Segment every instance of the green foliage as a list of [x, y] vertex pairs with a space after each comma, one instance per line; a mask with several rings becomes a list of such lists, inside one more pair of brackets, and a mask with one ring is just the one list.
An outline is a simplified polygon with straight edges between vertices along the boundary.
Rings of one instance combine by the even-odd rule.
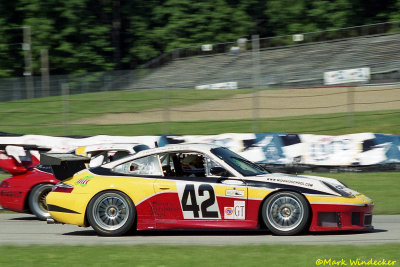
[[[40, 56], [40, 49], [49, 49], [50, 66], [53, 74], [65, 72], [70, 73], [86, 71], [108, 70], [112, 69], [113, 65], [109, 58], [111, 49], [110, 36], [110, 25], [107, 20], [107, 1], [72, 0], [66, 1], [55, 0], [49, 1], [42, 1], [20, 0], [20, 6], [19, 10], [25, 15], [22, 21], [23, 25], [29, 25], [32, 30], [32, 46], [33, 58], [38, 59]], [[38, 73], [40, 69], [40, 60], [34, 60], [34, 72]]]
[[268, 2], [266, 13], [270, 19], [269, 20], [272, 25], [274, 25], [274, 33], [278, 35], [293, 34], [298, 33], [311, 32], [351, 26], [356, 25], [350, 20], [354, 15], [354, 11], [352, 8], [352, 1], [348, 0], [338, 0], [334, 1], [324, 0], [316, 0], [312, 1], [306, 0], [295, 1], [289, 0], [279, 1], [281, 0], [274, 0]]
[[203, 44], [204, 43], [214, 43], [232, 41], [240, 37], [245, 36], [252, 30], [253, 24], [247, 14], [241, 10], [231, 6], [224, 0], [206, 1], [174, 0], [167, 0], [164, 4], [155, 8], [155, 19], [158, 26], [154, 29], [155, 34], [159, 36], [161, 42], [166, 44], [165, 50], [170, 50], [176, 48]]
[[34, 74], [40, 74], [40, 50], [47, 49], [49, 53], [51, 74], [77, 73], [118, 69], [134, 68], [167, 51], [178, 48], [203, 44], [235, 41], [241, 37], [249, 38], [254, 33], [262, 37], [309, 32], [381, 22], [399, 20], [400, 1], [396, 0], [281, 0], [203, 0], [199, 1], [181, 0], [66, 0], [16, 0], [14, 1], [0, 1], [0, 77], [22, 76], [24, 69], [24, 60], [22, 48], [22, 26], [30, 26], [32, 31], [32, 53]]
[[18, 13], [13, 11], [17, 10], [16, 9], [16, 1], [0, 1], [0, 77], [22, 76], [23, 70], [21, 67], [23, 63], [22, 51], [21, 47], [22, 39], [22, 30], [19, 26]]

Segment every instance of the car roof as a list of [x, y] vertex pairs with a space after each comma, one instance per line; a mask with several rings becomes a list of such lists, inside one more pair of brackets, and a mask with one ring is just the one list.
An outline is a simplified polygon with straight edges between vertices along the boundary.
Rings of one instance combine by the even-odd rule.
[[167, 152], [178, 151], [176, 152], [182, 151], [182, 152], [190, 150], [205, 153], [207, 153], [213, 148], [221, 147], [220, 146], [212, 144], [194, 143], [187, 143], [183, 144], [176, 144], [168, 145], [161, 147], [154, 148], [138, 152], [139, 153], [135, 154], [135, 158], [137, 157], [141, 157], [147, 155], [165, 152]]
[[188, 143], [184, 143], [186, 144], [179, 144], [167, 145], [162, 147], [152, 148], [138, 152], [138, 153], [124, 157], [123, 159], [114, 161], [104, 165], [102, 166], [106, 168], [111, 167], [111, 168], [123, 162], [143, 157], [149, 155], [167, 152], [178, 152], [193, 151], [201, 153], [208, 154], [212, 148], [215, 148], [222, 147], [217, 145], [211, 144]]
[[140, 143], [112, 143], [108, 144], [96, 144], [92, 145], [84, 146], [86, 153], [90, 152], [99, 151], [103, 151], [120, 150], [124, 150], [132, 152], [135, 152], [133, 148], [138, 145], [140, 145]]

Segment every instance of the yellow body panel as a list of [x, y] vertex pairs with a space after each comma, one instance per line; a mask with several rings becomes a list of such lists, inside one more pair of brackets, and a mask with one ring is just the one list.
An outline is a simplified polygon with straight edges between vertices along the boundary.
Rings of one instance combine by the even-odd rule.
[[268, 195], [274, 191], [264, 188], [257, 188], [249, 187], [248, 190], [248, 197], [249, 199], [262, 200]]
[[80, 146], [82, 147], [78, 147], [75, 151], [75, 153], [76, 155], [87, 156], [87, 153], [85, 152], [86, 146]]
[[[306, 194], [304, 195], [310, 204], [332, 204], [353, 205], [360, 206], [365, 205], [369, 205], [373, 204], [373, 201], [364, 195], [360, 194], [355, 196], [351, 198], [339, 196], [308, 195]], [[248, 198], [250, 199], [261, 200], [265, 199], [268, 195], [275, 191], [264, 188], [251, 188], [251, 186], [248, 190]]]
[[[58, 192], [52, 192], [46, 197], [47, 204], [63, 207], [74, 207], [72, 210], [80, 214], [50, 211], [50, 214], [56, 221], [83, 226], [84, 222], [86, 209], [90, 201], [97, 193], [108, 190], [117, 190], [122, 192], [129, 196], [136, 205], [155, 193], [153, 186], [156, 179], [127, 177], [123, 176], [112, 176], [112, 177], [95, 175], [87, 170], [85, 170], [68, 179], [62, 182], [74, 186], [73, 194]], [[171, 183], [176, 184], [172, 180]], [[96, 179], [91, 179], [95, 177], [96, 176]]]
[[[63, 182], [74, 186], [74, 194], [88, 194], [93, 196], [99, 192], [107, 190], [117, 190], [123, 192], [129, 196], [134, 203], [139, 203], [150, 196], [154, 194], [154, 190], [153, 185], [156, 179], [146, 178], [138, 178], [122, 176], [100, 176], [93, 174], [86, 170], [82, 172], [77, 174], [71, 179]], [[89, 181], [84, 185], [85, 180]], [[91, 179], [95, 177], [96, 175], [96, 179]]]
[[324, 196], [306, 195], [306, 197], [310, 204], [334, 204], [351, 205], [355, 205], [360, 206], [365, 205], [369, 205], [373, 204], [373, 201], [364, 195], [360, 194], [361, 195], [357, 195], [352, 198], [335, 196]]
[[80, 226], [84, 226], [85, 215], [86, 207], [91, 198], [90, 194], [79, 194], [79, 195], [57, 192], [52, 192], [46, 197], [46, 201], [48, 205], [53, 205], [63, 207], [61, 208], [68, 207], [73, 207], [73, 211], [78, 213], [68, 213], [62, 212], [50, 211], [50, 215], [54, 220], [69, 224], [72, 224]]

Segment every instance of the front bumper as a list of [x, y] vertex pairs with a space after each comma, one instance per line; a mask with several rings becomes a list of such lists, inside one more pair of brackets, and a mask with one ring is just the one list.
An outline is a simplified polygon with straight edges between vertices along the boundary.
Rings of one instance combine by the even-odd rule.
[[356, 205], [342, 204], [311, 204], [312, 211], [313, 215], [309, 231], [326, 231], [357, 230], [363, 230], [367, 231], [373, 229], [372, 222], [372, 218], [373, 204]]

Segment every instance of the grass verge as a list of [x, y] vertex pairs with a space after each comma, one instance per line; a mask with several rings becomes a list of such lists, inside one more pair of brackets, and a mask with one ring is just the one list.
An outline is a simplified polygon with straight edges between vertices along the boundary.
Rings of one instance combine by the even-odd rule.
[[[15, 133], [26, 134], [63, 135], [97, 135], [101, 134], [130, 136], [137, 135], [184, 134], [215, 134], [231, 132], [280, 132], [330, 134], [343, 134], [363, 132], [370, 132], [396, 134], [400, 133], [400, 110], [347, 113], [338, 113], [302, 116], [237, 120], [213, 120], [182, 122], [165, 122], [116, 125], [112, 123], [108, 125], [74, 125], [73, 122], [80, 119], [100, 116], [106, 114], [133, 113], [147, 110], [171, 108], [210, 100], [227, 98], [236, 95], [247, 98], [251, 96], [252, 90], [246, 89], [234, 90], [143, 90], [103, 92], [71, 95], [67, 98], [59, 97], [41, 98], [7, 102], [0, 102], [0, 123], [1, 131]], [[214, 117], [218, 118], [217, 110]]]
[[[395, 266], [399, 265], [399, 256], [400, 244], [392, 244], [390, 245], [350, 246], [331, 245], [327, 246], [262, 245], [232, 246], [160, 246], [156, 245], [140, 246], [94, 246], [90, 247], [82, 246], [33, 246], [23, 247], [4, 246], [0, 247], [0, 266], [107, 266], [111, 265], [116, 266], [316, 266], [345, 265], [343, 264], [333, 264], [343, 262], [350, 267], [352, 262], [373, 261], [393, 261]], [[325, 260], [327, 264], [320, 264]], [[373, 266], [378, 264], [368, 264]]]
[[[250, 89], [241, 89], [237, 90], [134, 90], [122, 91], [102, 92], [71, 95], [67, 97], [60, 96], [5, 102], [0, 102], [0, 114], [7, 114], [0, 117], [0, 125], [12, 123], [17, 125], [22, 124], [40, 124], [63, 123], [66, 119], [70, 121], [113, 113], [132, 113], [157, 108], [162, 109], [166, 106], [171, 107], [196, 103], [204, 101], [226, 98], [234, 95], [250, 93]], [[67, 110], [69, 115], [64, 114]]]
[[280, 132], [304, 134], [320, 134], [335, 135], [368, 132], [392, 134], [398, 134], [400, 131], [400, 110], [398, 111], [387, 111], [361, 112], [355, 113], [352, 126], [349, 127], [346, 113], [304, 116], [273, 118], [263, 118], [255, 121], [249, 120], [196, 121], [184, 122], [163, 122], [132, 124], [85, 125], [63, 124], [51, 125], [53, 124], [46, 124], [42, 125], [38, 120], [33, 119], [25, 124], [17, 125], [6, 125], [2, 126], [2, 131], [14, 133], [27, 134], [37, 134], [58, 136], [63, 135], [101, 135], [99, 134], [130, 136], [149, 135], [176, 134], [188, 134], [199, 135], [228, 133], [232, 132], [237, 133], [260, 132]]

